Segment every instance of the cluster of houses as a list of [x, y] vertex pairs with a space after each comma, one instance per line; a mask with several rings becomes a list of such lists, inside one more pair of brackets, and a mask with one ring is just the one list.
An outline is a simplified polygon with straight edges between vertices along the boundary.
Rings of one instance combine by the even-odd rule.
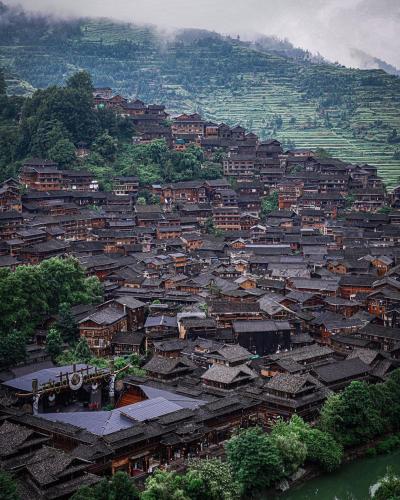
[[[146, 186], [161, 202], [155, 205], [136, 204], [139, 182], [135, 177], [115, 177], [113, 192], [100, 192], [90, 173], [65, 171], [45, 160], [29, 160], [22, 168], [19, 180], [10, 179], [0, 185], [0, 266], [14, 269], [23, 263], [35, 264], [53, 256], [74, 256], [89, 276], [98, 276], [104, 287], [104, 302], [92, 306], [78, 305], [70, 309], [82, 337], [86, 338], [93, 355], [109, 358], [133, 354], [143, 356], [143, 376], [119, 376], [115, 382], [115, 372], [84, 365], [54, 367], [45, 354], [46, 333], [58, 317], [46, 317], [29, 350], [29, 364], [1, 372], [0, 417], [0, 466], [16, 475], [23, 490], [35, 492], [35, 498], [65, 498], [82, 485], [96, 484], [100, 476], [123, 470], [140, 481], [157, 468], [181, 468], [188, 457], [218, 456], [235, 428], [258, 424], [268, 429], [276, 419], [297, 415], [314, 422], [327, 396], [357, 379], [378, 383], [400, 365], [400, 231], [399, 190], [388, 196], [374, 166], [347, 164], [335, 159], [321, 159], [309, 151], [284, 151], [277, 140], [263, 142], [240, 127], [231, 128], [203, 121], [198, 114], [180, 116], [165, 124], [165, 108], [121, 99], [107, 89], [97, 89], [95, 105], [117, 108], [137, 120], [169, 129], [171, 147], [182, 148], [193, 141], [207, 152], [223, 149], [223, 178]], [[261, 199], [276, 192], [277, 208], [263, 214]]]

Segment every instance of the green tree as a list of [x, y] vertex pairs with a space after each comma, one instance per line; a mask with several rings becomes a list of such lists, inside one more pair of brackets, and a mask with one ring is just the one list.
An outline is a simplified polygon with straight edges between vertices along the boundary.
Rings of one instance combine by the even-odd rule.
[[61, 303], [59, 309], [59, 317], [56, 326], [57, 329], [60, 333], [64, 341], [70, 344], [74, 342], [78, 339], [79, 333], [78, 326], [72, 314], [71, 309], [68, 303]]
[[75, 147], [73, 143], [67, 139], [61, 139], [56, 142], [52, 148], [48, 150], [48, 157], [52, 160], [56, 162], [62, 167], [72, 164], [76, 159], [76, 151]]
[[84, 302], [90, 304], [95, 304], [101, 302], [103, 299], [104, 290], [100, 281], [96, 276], [90, 276], [84, 280]]
[[159, 165], [165, 163], [167, 159], [168, 159], [170, 155], [170, 151], [167, 144], [165, 140], [159, 139], [160, 140], [155, 140], [144, 146], [144, 152], [147, 157], [153, 162]]
[[113, 500], [135, 500], [139, 499], [139, 493], [131, 478], [124, 472], [118, 470], [112, 478], [110, 482], [110, 493], [109, 498]]
[[71, 496], [71, 500], [99, 500], [98, 496], [97, 495], [97, 489], [92, 486], [91, 487], [87, 486], [84, 486], [80, 488]]
[[218, 163], [222, 163], [222, 162], [225, 157], [225, 153], [223, 149], [224, 148], [219, 148], [213, 153], [212, 160], [213, 162]]
[[22, 113], [22, 118], [20, 126], [21, 134], [20, 148], [19, 151], [22, 156], [29, 154], [31, 146], [31, 141], [43, 121], [51, 121], [56, 120], [60, 122], [69, 135], [69, 139], [75, 143], [82, 141], [92, 144], [93, 139], [99, 134], [99, 124], [96, 112], [93, 105], [93, 99], [92, 95], [85, 86], [72, 85], [64, 87], [51, 86], [44, 90], [38, 90], [33, 94], [31, 98], [25, 100]]
[[26, 357], [26, 336], [20, 332], [13, 331], [13, 332], [7, 334], [4, 331], [0, 337], [0, 366], [5, 367], [14, 366], [24, 361]]
[[169, 472], [160, 470], [156, 470], [146, 481], [146, 488], [141, 496], [141, 500], [193, 500], [187, 495], [184, 477], [174, 472]]
[[87, 363], [91, 359], [92, 355], [86, 338], [85, 337], [81, 337], [75, 348], [75, 359], [82, 363]]
[[385, 423], [386, 431], [393, 431], [397, 432], [400, 428], [400, 369], [397, 369], [391, 372], [387, 380], [383, 383], [375, 384], [370, 386], [370, 393], [374, 407], [379, 409], [381, 416]]
[[278, 450], [282, 461], [285, 475], [290, 475], [296, 471], [305, 462], [307, 455], [307, 447], [298, 434], [292, 431], [289, 426], [274, 427], [271, 434], [271, 438]]
[[51, 328], [48, 333], [46, 341], [46, 350], [48, 354], [49, 354], [53, 361], [62, 353], [62, 349], [63, 341], [60, 333], [56, 328]]
[[[293, 415], [288, 422], [280, 420], [274, 426], [272, 433], [280, 435], [295, 435], [306, 448], [306, 459], [311, 462], [319, 464], [324, 470], [331, 471], [337, 468], [341, 463], [343, 452], [342, 446], [335, 441], [331, 435], [318, 429], [312, 427], [297, 415]], [[294, 455], [297, 456], [297, 451]]]
[[[55, 147], [58, 142], [65, 140], [69, 141], [69, 134], [61, 121], [56, 119], [50, 120], [47, 119], [39, 121], [35, 131], [32, 135], [30, 149], [30, 153], [34, 156], [47, 158], [50, 150]], [[54, 161], [58, 161], [52, 158]]]
[[143, 206], [147, 204], [146, 202], [146, 198], [142, 196], [139, 196], [137, 199], [136, 203], [137, 205], [141, 205]]
[[104, 478], [99, 482], [98, 482], [92, 490], [95, 498], [95, 500], [115, 500], [111, 492], [111, 480], [107, 479], [108, 478]]
[[387, 138], [387, 142], [390, 144], [395, 144], [400, 142], [400, 137], [396, 129], [392, 129], [391, 134], [390, 132]]
[[[19, 138], [18, 129], [15, 125], [8, 125], [0, 125], [0, 181], [6, 180], [7, 178], [16, 176], [16, 163], [15, 165], [17, 147]], [[1, 105], [1, 96], [0, 98], [0, 107]]]
[[57, 313], [60, 304], [65, 303], [71, 304], [86, 303], [92, 303], [96, 298], [98, 291], [98, 280], [95, 278], [86, 278], [83, 270], [76, 259], [72, 258], [63, 259], [57, 258], [52, 258], [44, 261], [39, 265], [41, 277], [45, 288], [48, 307], [51, 313]]
[[229, 440], [226, 445], [227, 458], [235, 476], [240, 485], [242, 494], [249, 495], [259, 492], [270, 486], [283, 477], [283, 465], [279, 451], [272, 439], [258, 427], [254, 427], [240, 432]]
[[400, 477], [394, 474], [394, 473], [389, 467], [385, 476], [379, 481], [379, 485], [372, 497], [373, 500], [400, 500]]
[[234, 478], [232, 470], [230, 466], [227, 462], [223, 462], [219, 459], [216, 458], [212, 459], [207, 459], [203, 460], [197, 459], [189, 463], [188, 473], [194, 473], [198, 475], [201, 480], [201, 487], [204, 489], [203, 500], [235, 500], [239, 498], [239, 485]]
[[93, 143], [92, 150], [100, 155], [105, 159], [109, 161], [113, 161], [115, 160], [118, 147], [117, 148], [118, 143], [116, 139], [115, 139], [110, 135], [106, 132], [97, 137]]
[[2, 335], [4, 336], [16, 331], [21, 332], [26, 338], [32, 333], [43, 317], [49, 310], [47, 300], [47, 294], [45, 284], [42, 279], [40, 266], [19, 266], [13, 273], [8, 269], [0, 269], [0, 314], [2, 326]]
[[341, 445], [335, 441], [333, 437], [328, 433], [315, 428], [310, 428], [303, 438], [307, 449], [307, 460], [321, 466], [326, 471], [331, 472], [337, 469], [341, 464], [343, 456], [343, 449]]
[[373, 399], [369, 389], [369, 385], [363, 382], [354, 381], [344, 389], [341, 393], [330, 396], [322, 408], [319, 423], [321, 430], [331, 433], [334, 439], [345, 446], [351, 446], [361, 444], [366, 442], [383, 430], [383, 421], [378, 409], [374, 405]]
[[218, 179], [223, 177], [223, 171], [222, 166], [220, 163], [210, 162], [205, 162], [204, 164], [203, 162], [199, 175], [201, 179]]
[[278, 209], [278, 192], [274, 192], [269, 195], [269, 196], [262, 198], [261, 203], [261, 213], [263, 217], [266, 217], [269, 213], [274, 211]]
[[117, 375], [117, 380], [125, 378], [127, 375], [140, 376], [145, 376], [145, 372], [140, 366], [140, 358], [136, 355], [132, 355], [128, 357], [120, 357], [114, 359], [114, 366], [116, 370], [120, 370], [128, 365], [130, 366], [124, 370]]
[[19, 500], [19, 495], [17, 492], [17, 486], [14, 480], [11, 475], [10, 475], [4, 471], [0, 471], [0, 500]]
[[66, 80], [66, 86], [71, 89], [77, 90], [77, 91], [89, 94], [91, 96], [94, 89], [91, 76], [89, 72], [85, 71], [78, 71]]
[[206, 233], [210, 234], [217, 237], [222, 236], [223, 232], [222, 230], [216, 227], [215, 228], [214, 222], [212, 217], [208, 217], [205, 222], [205, 225], [204, 225]]

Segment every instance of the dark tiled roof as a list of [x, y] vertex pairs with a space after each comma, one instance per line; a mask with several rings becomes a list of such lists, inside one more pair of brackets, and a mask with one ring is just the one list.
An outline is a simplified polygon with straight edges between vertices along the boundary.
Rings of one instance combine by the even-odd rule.
[[257, 321], [251, 320], [253, 321], [234, 321], [233, 326], [236, 333], [241, 333], [264, 332], [273, 332], [285, 330], [291, 330], [290, 322], [284, 321], [262, 320]]
[[325, 365], [314, 369], [314, 371], [320, 380], [325, 383], [332, 383], [353, 377], [369, 373], [371, 370], [369, 366], [358, 358], [352, 358]]
[[83, 319], [78, 323], [82, 323], [87, 321], [91, 321], [99, 325], [107, 325], [112, 324], [118, 321], [123, 319], [126, 315], [126, 313], [115, 307], [110, 306], [103, 309], [99, 309], [89, 316]]
[[173, 373], [181, 373], [196, 368], [196, 365], [186, 358], [181, 357], [179, 358], [170, 358], [159, 356], [153, 356], [143, 367], [144, 370], [151, 372], [167, 375]]
[[204, 380], [226, 384], [230, 384], [232, 383], [241, 381], [246, 379], [251, 380], [257, 377], [256, 373], [252, 370], [245, 364], [233, 367], [220, 364], [214, 364], [200, 377]]

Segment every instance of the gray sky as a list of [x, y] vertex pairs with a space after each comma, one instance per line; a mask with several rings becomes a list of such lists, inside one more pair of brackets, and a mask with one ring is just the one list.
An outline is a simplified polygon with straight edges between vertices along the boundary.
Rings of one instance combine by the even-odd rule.
[[6, 0], [5, 3], [12, 5], [20, 4], [27, 10], [65, 17], [76, 16], [94, 16], [109, 17], [127, 22], [150, 23], [166, 27], [186, 27], [210, 29], [222, 33], [238, 33], [247, 38], [256, 32], [288, 39], [295, 45], [320, 53], [328, 59], [350, 66], [358, 66], [358, 61], [350, 54], [353, 47], [385, 60], [400, 68], [400, 0], [110, 0]]

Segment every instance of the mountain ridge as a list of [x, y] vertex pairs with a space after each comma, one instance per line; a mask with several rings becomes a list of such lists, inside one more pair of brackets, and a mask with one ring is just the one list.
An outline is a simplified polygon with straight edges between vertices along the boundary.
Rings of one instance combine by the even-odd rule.
[[400, 161], [395, 159], [399, 144], [397, 138], [400, 134], [400, 79], [381, 70], [365, 70], [351, 69], [321, 61], [316, 63], [302, 58], [301, 53], [297, 59], [273, 50], [262, 50], [254, 43], [246, 42], [205, 30], [182, 30], [171, 36], [153, 27], [119, 23], [104, 19], [85, 19], [69, 21], [57, 21], [38, 17], [33, 20], [21, 14], [13, 17], [8, 9], [0, 38], [0, 62], [13, 76], [17, 75], [27, 86], [40, 87], [61, 83], [76, 70], [85, 69], [91, 72], [96, 85], [112, 87], [116, 91], [132, 98], [138, 97], [149, 102], [163, 102], [172, 114], [197, 111], [212, 120], [225, 121], [229, 124], [239, 123], [256, 132], [263, 138], [277, 137], [287, 146], [315, 148], [323, 147], [335, 155], [351, 162], [376, 164], [389, 186], [396, 184], [400, 171]]

